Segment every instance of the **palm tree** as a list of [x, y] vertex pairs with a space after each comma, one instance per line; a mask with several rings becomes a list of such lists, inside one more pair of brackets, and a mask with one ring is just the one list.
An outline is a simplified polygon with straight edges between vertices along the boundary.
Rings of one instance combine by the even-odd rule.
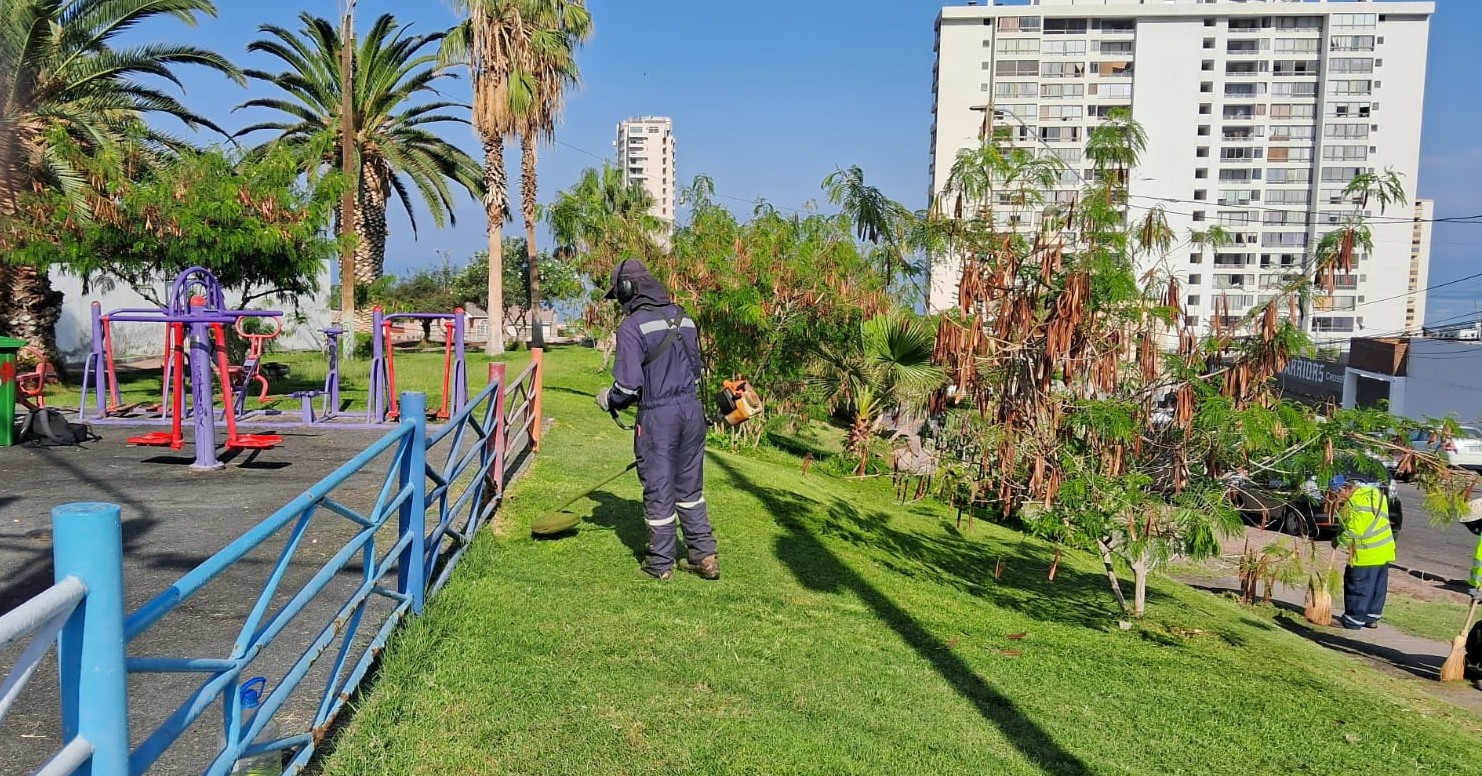
[[[537, 148], [539, 142], [553, 140], [555, 127], [560, 117], [566, 90], [579, 83], [579, 71], [574, 55], [576, 46], [590, 38], [593, 30], [592, 17], [583, 0], [558, 1], [534, 0], [528, 4], [526, 13], [531, 25], [530, 69], [535, 78], [536, 93], [519, 121], [522, 150], [521, 181], [522, 216], [526, 226], [526, 244], [529, 260], [529, 305], [533, 316], [538, 311], [540, 300], [540, 280], [536, 241], [537, 199]], [[532, 347], [543, 347], [543, 332], [539, 326], [532, 328]]]
[[[115, 45], [120, 34], [154, 18], [169, 16], [193, 25], [199, 15], [216, 15], [212, 0], [158, 0], [146, 4], [133, 0], [7, 0], [0, 18], [0, 221], [16, 217], [21, 194], [41, 187], [62, 191], [79, 217], [89, 217], [89, 178], [61, 148], [67, 144], [92, 157], [111, 149], [142, 145], [148, 150], [163, 151], [182, 146], [180, 141], [146, 125], [140, 117], [148, 113], [172, 116], [193, 129], [203, 127], [221, 132], [215, 124], [192, 113], [171, 95], [139, 79], [151, 76], [180, 84], [171, 68], [181, 64], [205, 66], [243, 83], [240, 72], [220, 55], [188, 45], [150, 44], [120, 48]], [[52, 289], [46, 267], [0, 266], [0, 329], [38, 344], [51, 353], [56, 352], [54, 325], [60, 316], [62, 295]]]
[[864, 475], [868, 465], [870, 443], [874, 436], [876, 419], [883, 413], [894, 414], [899, 424], [908, 417], [922, 418], [929, 397], [945, 380], [943, 370], [933, 365], [935, 331], [931, 323], [906, 312], [896, 311], [874, 317], [861, 323], [858, 339], [848, 343], [845, 348], [820, 347], [821, 368], [812, 382], [827, 393], [832, 407], [850, 407], [853, 416], [845, 447], [860, 458], [855, 474]]
[[846, 169], [837, 169], [823, 180], [822, 186], [832, 204], [839, 205], [844, 216], [848, 218], [858, 238], [878, 246], [882, 262], [881, 268], [885, 289], [890, 290], [898, 265], [905, 266], [903, 244], [915, 215], [903, 205], [890, 199], [876, 187], [865, 185], [863, 172], [857, 165]]
[[[360, 159], [355, 231], [357, 236], [355, 282], [369, 286], [382, 275], [388, 234], [386, 212], [393, 193], [406, 211], [415, 235], [417, 226], [410, 189], [415, 186], [437, 226], [457, 223], [451, 181], [477, 197], [482, 196], [483, 174], [477, 162], [466, 153], [426, 129], [438, 123], [470, 123], [449, 109], [467, 109], [465, 104], [438, 99], [412, 104], [421, 95], [437, 95], [437, 81], [450, 75], [438, 68], [435, 53], [420, 53], [443, 38], [445, 34], [411, 35], [389, 14], [378, 17], [356, 52], [352, 94], [354, 154]], [[238, 137], [267, 129], [278, 135], [259, 149], [284, 143], [299, 153], [311, 174], [322, 168], [336, 168], [341, 157], [340, 119], [343, 93], [340, 65], [342, 41], [334, 22], [301, 12], [302, 31], [298, 33], [270, 24], [258, 28], [270, 37], [252, 42], [247, 50], [269, 54], [288, 66], [282, 73], [248, 70], [246, 76], [279, 87], [289, 98], [257, 98], [244, 103], [238, 108], [266, 108], [288, 115], [288, 120], [257, 123], [239, 131]]]
[[546, 210], [546, 217], [559, 250], [585, 256], [577, 263], [582, 270], [595, 277], [625, 256], [646, 257], [655, 249], [655, 238], [664, 228], [665, 222], [649, 212], [654, 200], [641, 183], [624, 181], [622, 171], [605, 162], [601, 169], [586, 168], [575, 185], [559, 193], [556, 199]]

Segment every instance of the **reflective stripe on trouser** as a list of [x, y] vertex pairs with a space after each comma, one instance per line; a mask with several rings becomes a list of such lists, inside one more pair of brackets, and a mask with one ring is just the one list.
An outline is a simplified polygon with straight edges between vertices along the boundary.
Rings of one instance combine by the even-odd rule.
[[1351, 627], [1378, 622], [1381, 618], [1387, 595], [1388, 564], [1373, 566], [1347, 566], [1344, 575], [1344, 612], [1340, 619], [1345, 626]]
[[651, 571], [661, 572], [673, 566], [677, 559], [677, 532], [682, 529], [690, 559], [696, 561], [716, 553], [715, 543], [703, 497], [704, 444], [707, 428], [702, 409], [697, 400], [643, 410], [639, 414], [634, 447], [640, 481], [643, 485], [645, 515], [650, 538], [644, 565]]

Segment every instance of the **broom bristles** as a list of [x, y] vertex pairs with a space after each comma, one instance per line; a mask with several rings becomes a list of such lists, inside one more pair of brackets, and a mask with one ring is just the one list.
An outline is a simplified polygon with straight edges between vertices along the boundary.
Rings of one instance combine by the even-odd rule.
[[1304, 618], [1311, 623], [1325, 627], [1330, 625], [1332, 621], [1332, 598], [1327, 589], [1326, 584], [1315, 578], [1309, 581], [1304, 611]]
[[1465, 642], [1465, 636], [1459, 636], [1453, 639], [1451, 651], [1442, 666], [1440, 672], [1440, 681], [1445, 682], [1459, 681], [1464, 678], [1466, 665]]

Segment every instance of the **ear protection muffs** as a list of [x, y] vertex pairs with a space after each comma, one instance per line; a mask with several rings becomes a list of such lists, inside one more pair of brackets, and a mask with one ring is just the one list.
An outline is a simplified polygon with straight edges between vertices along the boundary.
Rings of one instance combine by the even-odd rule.
[[615, 273], [614, 296], [619, 303], [625, 305], [632, 300], [636, 293], [633, 283], [629, 278], [623, 277], [623, 271], [629, 260], [625, 260], [619, 264]]

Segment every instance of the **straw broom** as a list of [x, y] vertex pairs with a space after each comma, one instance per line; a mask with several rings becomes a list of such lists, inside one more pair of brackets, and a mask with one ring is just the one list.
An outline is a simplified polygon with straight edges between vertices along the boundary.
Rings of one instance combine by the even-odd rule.
[[1479, 602], [1476, 598], [1471, 603], [1465, 625], [1459, 634], [1453, 639], [1451, 651], [1441, 668], [1439, 680], [1443, 682], [1458, 681], [1464, 678], [1466, 663], [1465, 645], [1469, 633], [1472, 627]]
[[1309, 577], [1306, 604], [1304, 610], [1304, 618], [1311, 623], [1322, 626], [1332, 625], [1332, 597], [1331, 593], [1332, 573], [1336, 555], [1336, 547], [1330, 554], [1329, 564], [1325, 571], [1318, 572]]

